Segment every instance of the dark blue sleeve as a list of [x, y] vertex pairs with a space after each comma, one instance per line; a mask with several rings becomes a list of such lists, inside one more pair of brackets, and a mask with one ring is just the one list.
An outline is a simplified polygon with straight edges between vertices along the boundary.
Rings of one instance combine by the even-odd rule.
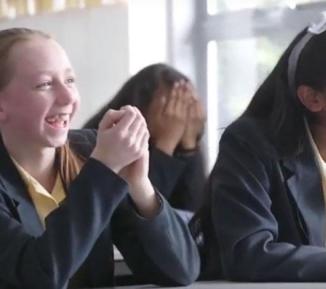
[[279, 240], [279, 225], [272, 210], [272, 202], [270, 192], [273, 181], [272, 173], [273, 169], [273, 162], [267, 158], [262, 158], [259, 142], [249, 138], [245, 141], [231, 132], [227, 132], [223, 135], [220, 145], [219, 156], [215, 167], [212, 172], [210, 185], [211, 195], [211, 209], [213, 228], [220, 251], [222, 264], [225, 275], [228, 279], [246, 281], [326, 281], [325, 267], [326, 263], [326, 248], [292, 243]]
[[198, 150], [190, 154], [179, 154], [178, 159], [186, 163], [185, 167], [181, 175], [178, 180], [169, 200], [170, 204], [175, 207], [181, 209], [193, 212], [195, 212], [201, 207], [203, 200], [203, 195], [204, 187], [206, 179], [205, 173], [204, 162], [202, 153]]
[[200, 261], [196, 245], [189, 231], [188, 227], [184, 222], [164, 198], [158, 194], [157, 196], [161, 201], [161, 210], [154, 218], [150, 219], [144, 218], [137, 214], [127, 197], [121, 205], [120, 205], [115, 214], [112, 221], [114, 241], [137, 279], [145, 283], [152, 283], [162, 285], [187, 285], [195, 281], [199, 274]]
[[181, 175], [186, 167], [186, 162], [184, 161], [168, 155], [152, 146], [150, 152], [149, 177], [154, 186], [163, 194], [165, 198], [169, 200]]
[[152, 182], [159, 190], [173, 207], [194, 212], [200, 207], [203, 199], [202, 194], [206, 177], [204, 167], [203, 157], [200, 151], [192, 153], [191, 155], [177, 154], [174, 156], [170, 156], [153, 147], [150, 149], [150, 165], [149, 176]]
[[0, 195], [0, 252], [0, 280], [14, 288], [27, 289], [61, 289], [66, 287], [69, 280], [85, 260], [101, 232], [108, 224], [114, 211], [127, 192], [127, 186], [125, 182], [105, 166], [93, 158], [86, 162], [77, 178], [71, 184], [67, 197], [63, 204], [46, 218], [46, 230], [40, 237], [34, 237], [26, 233], [23, 227], [11, 214], [6, 203], [4, 190]]

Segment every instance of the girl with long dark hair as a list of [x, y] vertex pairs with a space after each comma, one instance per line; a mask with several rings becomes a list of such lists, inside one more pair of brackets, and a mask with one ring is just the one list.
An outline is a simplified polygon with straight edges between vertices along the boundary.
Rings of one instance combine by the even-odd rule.
[[171, 205], [179, 209], [195, 212], [202, 203], [202, 188], [205, 182], [204, 164], [200, 146], [200, 140], [203, 130], [205, 118], [205, 114], [198, 96], [189, 79], [183, 74], [167, 64], [157, 63], [144, 68], [127, 80], [109, 103], [104, 105], [102, 109], [87, 121], [83, 128], [97, 128], [100, 120], [108, 109], [118, 109], [125, 105], [132, 105], [137, 107], [143, 114], [147, 122], [150, 134], [150, 162], [149, 175], [154, 185], [158, 187], [169, 201]]
[[201, 231], [200, 237], [203, 263], [203, 276], [207, 278], [223, 278], [242, 281], [326, 281], [325, 269], [326, 263], [326, 210], [325, 206], [326, 190], [326, 19], [320, 23], [307, 28], [298, 35], [286, 50], [273, 70], [257, 91], [248, 107], [241, 117], [227, 127], [220, 141], [219, 152], [217, 160], [206, 187], [207, 199], [204, 206], [193, 221], [192, 225]]

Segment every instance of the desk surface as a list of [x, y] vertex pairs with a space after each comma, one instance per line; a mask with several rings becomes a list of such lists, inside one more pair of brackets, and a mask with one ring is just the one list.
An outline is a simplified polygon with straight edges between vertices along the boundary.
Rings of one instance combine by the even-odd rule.
[[[207, 289], [249, 289], [317, 289], [326, 288], [326, 283], [239, 283], [235, 282], [215, 281], [207, 281], [205, 282], [196, 282], [190, 286], [184, 287], [163, 287], [167, 289], [172, 288], [178, 289], [183, 288]], [[142, 289], [161, 288], [153, 285], [135, 285], [133, 286], [119, 286], [113, 288], [120, 289]], [[105, 288], [97, 288], [100, 289], [109, 289], [109, 287]]]

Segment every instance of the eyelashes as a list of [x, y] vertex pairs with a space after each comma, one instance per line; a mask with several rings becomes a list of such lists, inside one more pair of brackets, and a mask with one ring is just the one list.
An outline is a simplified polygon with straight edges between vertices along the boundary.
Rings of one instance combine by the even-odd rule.
[[[55, 81], [46, 81], [42, 82], [36, 85], [35, 88], [41, 90], [45, 90], [50, 89], [54, 84], [55, 86]], [[66, 79], [65, 82], [66, 85], [71, 85], [75, 84], [76, 80], [75, 77], [70, 77]]]
[[36, 85], [35, 88], [38, 89], [46, 89], [50, 87], [51, 87], [52, 83], [51, 81], [45, 81], [47, 82], [43, 82], [41, 83]]

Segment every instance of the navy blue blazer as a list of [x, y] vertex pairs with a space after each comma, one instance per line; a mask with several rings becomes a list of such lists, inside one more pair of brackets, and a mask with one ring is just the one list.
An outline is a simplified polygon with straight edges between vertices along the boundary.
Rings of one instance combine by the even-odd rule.
[[207, 250], [214, 253], [206, 257], [206, 271], [215, 272], [216, 279], [218, 270], [222, 269], [223, 277], [231, 280], [254, 281], [326, 281], [325, 214], [325, 207], [321, 183], [321, 176], [315, 161], [312, 149], [307, 136], [301, 153], [295, 156], [282, 156], [278, 151], [273, 143], [263, 122], [249, 118], [242, 117], [225, 130], [220, 142], [218, 159], [212, 172], [208, 184], [211, 221], [214, 231]]
[[[187, 227], [162, 196], [162, 204], [160, 213], [153, 219], [145, 219], [137, 214], [127, 193], [127, 185], [122, 179], [101, 163], [92, 158], [88, 160], [79, 174], [69, 187], [67, 197], [59, 208], [50, 213], [46, 220], [46, 230], [44, 230], [24, 184], [2, 143], [0, 143], [0, 289], [58, 289], [67, 288], [69, 281], [79, 269], [82, 273], [79, 287], [101, 287], [114, 285], [113, 273], [114, 269], [112, 243], [116, 244], [136, 277], [145, 282], [183, 285], [191, 283], [198, 277], [199, 261], [198, 253]], [[90, 131], [75, 131], [70, 134], [71, 146], [83, 155], [89, 155], [95, 142], [95, 134]]]
[[189, 155], [184, 154], [177, 152], [174, 156], [170, 156], [152, 146], [150, 150], [150, 156], [149, 177], [152, 182], [160, 191], [169, 202], [172, 207], [193, 212], [200, 208], [203, 200], [203, 189], [206, 179], [202, 154], [199, 150]]

